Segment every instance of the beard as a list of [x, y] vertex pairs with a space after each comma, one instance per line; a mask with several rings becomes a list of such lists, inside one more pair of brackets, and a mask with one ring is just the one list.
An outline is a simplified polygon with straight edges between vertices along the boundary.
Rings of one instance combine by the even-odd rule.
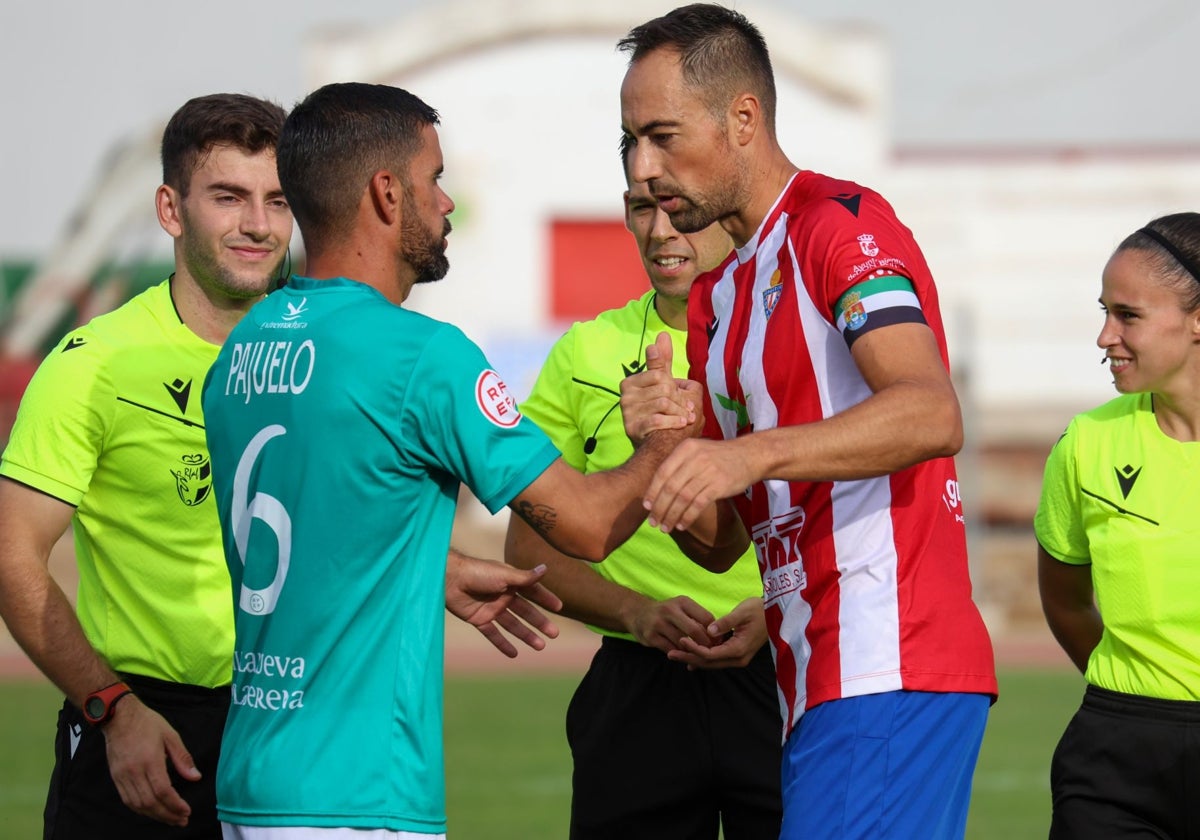
[[738, 158], [734, 163], [732, 172], [722, 177], [713, 179], [714, 189], [710, 192], [693, 191], [688, 195], [677, 185], [661, 179], [652, 180], [649, 185], [652, 193], [673, 195], [679, 199], [679, 208], [668, 214], [673, 227], [680, 233], [689, 234], [698, 233], [716, 222], [739, 213], [747, 202], [748, 165]]
[[448, 219], [443, 219], [443, 227], [439, 235], [422, 225], [415, 203], [406, 191], [404, 202], [401, 230], [401, 255], [411, 267], [416, 275], [414, 283], [419, 284], [435, 282], [444, 278], [448, 271], [449, 265], [445, 252], [446, 248], [446, 239], [452, 228]]

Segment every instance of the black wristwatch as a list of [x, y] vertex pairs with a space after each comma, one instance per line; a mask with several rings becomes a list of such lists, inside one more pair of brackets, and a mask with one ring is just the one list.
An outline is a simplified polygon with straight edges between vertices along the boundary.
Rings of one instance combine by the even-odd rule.
[[118, 682], [89, 694], [86, 698], [82, 707], [83, 716], [92, 726], [99, 726], [111, 719], [116, 705], [119, 700], [132, 692], [129, 686], [123, 682]]

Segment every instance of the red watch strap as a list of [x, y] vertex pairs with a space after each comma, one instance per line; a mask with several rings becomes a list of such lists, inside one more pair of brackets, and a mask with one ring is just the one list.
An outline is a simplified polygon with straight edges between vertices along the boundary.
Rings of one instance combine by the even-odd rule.
[[126, 695], [132, 693], [131, 689], [125, 682], [117, 682], [91, 693], [85, 699], [82, 709], [85, 719], [93, 725], [100, 725], [108, 721], [112, 716], [116, 703]]

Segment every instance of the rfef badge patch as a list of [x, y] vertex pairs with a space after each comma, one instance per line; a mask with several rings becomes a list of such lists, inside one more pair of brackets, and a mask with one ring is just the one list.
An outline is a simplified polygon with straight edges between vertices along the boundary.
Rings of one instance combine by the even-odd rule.
[[515, 400], [509, 393], [503, 381], [494, 370], [486, 370], [480, 374], [476, 384], [476, 397], [478, 406], [485, 417], [494, 424], [503, 428], [510, 428], [516, 425], [521, 417]]

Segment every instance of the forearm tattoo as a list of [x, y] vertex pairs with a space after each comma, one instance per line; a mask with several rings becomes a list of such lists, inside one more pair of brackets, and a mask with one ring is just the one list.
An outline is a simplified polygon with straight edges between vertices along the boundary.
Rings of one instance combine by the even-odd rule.
[[527, 502], [519, 502], [515, 509], [516, 513], [540, 536], [544, 538], [555, 528], [557, 521], [557, 512], [553, 507], [542, 504], [534, 504]]

